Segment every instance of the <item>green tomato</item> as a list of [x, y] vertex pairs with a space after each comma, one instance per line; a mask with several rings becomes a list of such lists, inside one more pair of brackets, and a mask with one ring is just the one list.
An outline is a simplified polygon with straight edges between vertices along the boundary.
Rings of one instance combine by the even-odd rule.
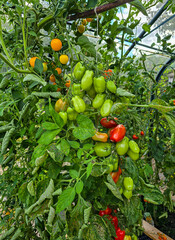
[[108, 168], [106, 172], [107, 173], [111, 173], [113, 170], [113, 164], [108, 163], [110, 164], [106, 165], [108, 166]]
[[96, 109], [100, 108], [103, 104], [105, 99], [106, 94], [97, 94], [94, 99], [92, 104], [95, 109]]
[[132, 191], [125, 189], [124, 188], [123, 195], [128, 199], [130, 199], [132, 196]]
[[135, 153], [139, 153], [140, 151], [140, 149], [138, 145], [134, 140], [130, 140], [129, 143], [129, 147], [131, 151]]
[[107, 84], [107, 88], [110, 92], [115, 93], [116, 93], [117, 88], [114, 82], [112, 81], [108, 81]]
[[72, 121], [75, 120], [76, 120], [76, 118], [78, 114], [75, 110], [76, 109], [74, 109], [70, 107], [68, 107], [67, 112], [68, 119]]
[[100, 110], [101, 116], [104, 117], [109, 116], [109, 114], [110, 114], [113, 103], [113, 101], [109, 99], [105, 100], [105, 101], [102, 106]]
[[85, 72], [85, 67], [83, 66], [82, 65], [80, 62], [78, 62], [75, 67], [73, 73], [76, 79], [79, 81], [81, 80]]
[[63, 119], [64, 123], [64, 126], [67, 122], [67, 112], [59, 112], [60, 117]]
[[95, 152], [97, 156], [101, 157], [105, 157], [110, 155], [111, 153], [111, 144], [109, 143], [96, 143], [96, 145], [94, 147]]
[[94, 79], [94, 87], [96, 92], [99, 93], [103, 93], [104, 92], [106, 87], [106, 83], [104, 78], [102, 75], [101, 77], [95, 78]]
[[120, 154], [120, 156], [126, 154], [128, 150], [129, 146], [128, 142], [129, 144], [129, 140], [126, 136], [119, 142], [117, 142], [116, 146], [116, 150], [119, 156]]
[[84, 100], [78, 96], [76, 96], [72, 98], [73, 105], [75, 109], [78, 113], [84, 112], [86, 108], [86, 106]]
[[84, 96], [84, 92], [81, 88], [81, 85], [76, 83], [74, 83], [72, 87], [72, 95], [75, 96], [77, 95], [78, 96], [82, 98]]
[[96, 94], [93, 84], [90, 89], [90, 90], [87, 91], [87, 93], [89, 96], [90, 97], [94, 99], [96, 95]]
[[130, 158], [135, 161], [139, 159], [139, 153], [134, 153], [130, 148], [127, 153]]
[[126, 190], [128, 190], [132, 191], [133, 190], [134, 182], [133, 184], [133, 179], [130, 177], [124, 177], [124, 179], [123, 184]]
[[93, 82], [93, 78], [94, 74], [93, 71], [87, 70], [86, 71], [81, 81], [81, 88], [84, 90], [88, 90], [86, 91], [90, 90], [91, 87]]

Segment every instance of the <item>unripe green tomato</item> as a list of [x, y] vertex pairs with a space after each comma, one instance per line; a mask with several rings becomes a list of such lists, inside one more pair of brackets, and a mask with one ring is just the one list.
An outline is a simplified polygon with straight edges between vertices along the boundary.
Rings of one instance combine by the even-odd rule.
[[125, 189], [123, 191], [123, 195], [128, 199], [130, 199], [132, 196], [132, 191]]
[[84, 94], [84, 92], [81, 88], [81, 85], [76, 83], [75, 82], [72, 86], [72, 95], [75, 96], [77, 95], [78, 96], [82, 98], [83, 98]]
[[106, 87], [106, 83], [104, 78], [102, 75], [101, 77], [95, 78], [94, 79], [94, 87], [96, 92], [99, 93], [103, 93], [104, 92]]
[[120, 156], [126, 154], [128, 150], [129, 146], [128, 142], [129, 144], [129, 139], [125, 136], [121, 141], [116, 144], [116, 150], [119, 156], [120, 154]]
[[93, 84], [90, 89], [90, 90], [87, 91], [87, 93], [89, 96], [90, 97], [93, 99], [95, 98], [96, 94]]
[[76, 120], [76, 118], [78, 114], [73, 108], [69, 107], [68, 106], [67, 113], [68, 119], [72, 121], [75, 120]]
[[108, 168], [106, 172], [107, 173], [111, 173], [113, 170], [113, 165], [109, 163], [107, 166], [108, 166]]
[[134, 140], [130, 140], [129, 143], [129, 147], [131, 151], [135, 153], [139, 153], [140, 151], [140, 149], [138, 145]]
[[110, 114], [113, 103], [113, 101], [109, 99], [105, 100], [105, 101], [102, 106], [100, 110], [100, 111], [102, 117], [106, 117], [110, 115], [108, 114]]
[[92, 104], [95, 109], [96, 109], [100, 108], [103, 104], [105, 99], [106, 94], [97, 94], [94, 99]]
[[86, 71], [81, 81], [81, 87], [82, 89], [87, 91], [90, 90], [91, 87], [93, 82], [93, 78], [94, 74], [93, 71], [87, 70]]
[[107, 88], [110, 92], [115, 93], [116, 93], [117, 88], [114, 82], [112, 81], [108, 81], [107, 84]]
[[97, 156], [101, 157], [105, 157], [110, 155], [111, 153], [111, 144], [109, 143], [96, 143], [94, 147], [95, 152]]
[[132, 236], [132, 240], [138, 240], [138, 238], [134, 233]]
[[133, 184], [133, 179], [130, 177], [124, 177], [124, 179], [123, 184], [126, 190], [128, 190], [132, 191], [133, 190], [134, 182]]
[[75, 109], [78, 113], [84, 112], [86, 108], [86, 105], [83, 99], [78, 96], [76, 96], [72, 98], [73, 105]]
[[60, 117], [63, 119], [64, 123], [64, 126], [67, 122], [67, 112], [59, 112]]
[[80, 62], [78, 62], [75, 67], [73, 73], [76, 79], [79, 81], [81, 80], [85, 72], [85, 67], [83, 66], [82, 65]]
[[130, 158], [135, 161], [139, 159], [139, 153], [134, 153], [130, 148], [127, 153]]

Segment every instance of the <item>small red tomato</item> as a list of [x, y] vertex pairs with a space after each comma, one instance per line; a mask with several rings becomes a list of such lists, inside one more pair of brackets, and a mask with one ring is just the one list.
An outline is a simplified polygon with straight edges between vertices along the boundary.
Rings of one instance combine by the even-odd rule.
[[134, 134], [132, 137], [134, 139], [138, 139], [139, 137]]
[[144, 135], [144, 131], [141, 131], [140, 134], [141, 135], [143, 136]]
[[104, 216], [106, 214], [105, 211], [101, 211], [103, 210], [99, 211], [99, 215], [102, 216]]
[[114, 217], [113, 215], [112, 220], [114, 224], [115, 228], [118, 227], [118, 219], [115, 215]]
[[105, 209], [105, 214], [108, 215], [110, 215], [112, 211], [112, 208], [111, 210], [108, 206], [106, 210]]
[[118, 210], [114, 209], [114, 213], [117, 213], [117, 211]]

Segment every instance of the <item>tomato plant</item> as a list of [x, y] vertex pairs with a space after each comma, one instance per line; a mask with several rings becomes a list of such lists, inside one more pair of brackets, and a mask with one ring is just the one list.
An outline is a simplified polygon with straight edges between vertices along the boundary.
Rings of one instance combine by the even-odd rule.
[[[153, 91], [158, 95], [160, 86], [155, 87], [152, 75], [145, 73], [144, 64], [144, 56], [139, 60], [134, 56], [125, 57], [123, 51], [124, 35], [130, 38], [135, 27], [138, 13], [136, 9], [137, 5], [130, 8], [128, 18], [120, 20], [117, 15], [119, 8], [104, 12], [97, 16], [83, 16], [83, 20], [78, 18], [76, 14], [97, 6], [95, 1], [63, 1], [55, 4], [51, 1], [46, 1], [48, 8], [37, 1], [8, 1], [3, 0], [1, 4], [2, 10], [0, 24], [0, 40], [1, 44], [0, 63], [0, 149], [0, 190], [1, 194], [0, 203], [1, 215], [2, 239], [93, 239], [127, 239], [142, 233], [142, 221], [144, 209], [144, 199], [151, 204], [159, 205], [163, 204], [173, 212], [173, 208], [170, 196], [174, 185], [174, 119], [173, 112], [175, 108], [168, 98], [175, 99], [173, 90], [169, 89], [152, 102], [148, 101], [153, 85]], [[159, 173], [160, 167], [164, 172], [166, 179], [165, 183], [167, 190], [163, 196], [158, 186], [160, 184]], [[115, 39], [118, 34], [122, 34], [121, 57], [115, 46]], [[96, 45], [86, 33], [86, 29], [95, 31], [94, 35], [100, 35]], [[156, 162], [156, 171], [154, 175], [151, 163], [153, 156]], [[138, 134], [136, 142], [133, 138], [133, 133]], [[12, 29], [7, 32], [5, 23]], [[147, 9], [140, 2], [142, 11]], [[105, 3], [107, 1], [100, 1], [97, 5]]]

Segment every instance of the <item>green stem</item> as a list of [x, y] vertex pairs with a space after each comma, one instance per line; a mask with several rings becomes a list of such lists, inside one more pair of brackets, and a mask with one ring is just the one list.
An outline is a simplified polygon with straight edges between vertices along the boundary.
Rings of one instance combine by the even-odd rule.
[[54, 19], [54, 16], [52, 15], [50, 15], [46, 17], [39, 23], [38, 22], [38, 26], [36, 27], [38, 27], [38, 31], [45, 25], [50, 21]]
[[26, 18], [26, 7], [24, 2], [24, 16], [22, 22], [22, 30], [23, 38], [24, 52], [25, 61], [28, 66], [27, 55], [27, 43], [25, 34], [25, 30], [26, 20], [25, 22]]
[[24, 70], [16, 68], [11, 62], [9, 62], [0, 52], [0, 58], [8, 65], [18, 73], [31, 74], [32, 72], [28, 70]]
[[142, 107], [149, 108], [150, 106], [149, 105], [145, 105], [133, 104], [126, 104], [126, 106], [133, 107]]
[[13, 62], [8, 52], [3, 39], [2, 33], [2, 29], [1, 20], [0, 21], [0, 39], [1, 45], [3, 49], [3, 50], [11, 64], [13, 64]]

